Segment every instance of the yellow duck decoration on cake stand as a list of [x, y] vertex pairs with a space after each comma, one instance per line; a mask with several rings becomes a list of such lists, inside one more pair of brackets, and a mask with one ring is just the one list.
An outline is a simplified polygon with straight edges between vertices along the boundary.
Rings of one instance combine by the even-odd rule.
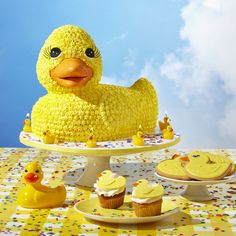
[[159, 121], [159, 127], [161, 131], [165, 130], [167, 127], [168, 126], [170, 125], [170, 120], [167, 114], [167, 112], [165, 112], [165, 116], [163, 122], [161, 121]]
[[171, 125], [169, 125], [165, 128], [167, 129], [162, 130], [162, 134], [164, 139], [173, 139], [174, 137], [174, 133], [173, 129]]
[[158, 196], [163, 195], [164, 191], [164, 189], [161, 184], [151, 185], [150, 185], [146, 179], [141, 179], [133, 183], [133, 186], [136, 187], [135, 192], [135, 196], [139, 198], [150, 198]]
[[105, 189], [105, 190], [116, 189], [124, 187], [126, 183], [126, 179], [122, 176], [118, 176], [110, 171], [111, 170], [106, 170], [101, 173], [100, 173], [98, 177], [99, 177], [97, 184], [98, 188]]
[[90, 148], [93, 148], [97, 146], [95, 137], [94, 136], [93, 132], [93, 128], [90, 129], [90, 134], [86, 143], [86, 146]]
[[54, 144], [55, 142], [55, 137], [52, 135], [51, 134], [49, 130], [45, 130], [47, 131], [43, 132], [43, 138], [42, 139], [43, 143], [48, 144]]
[[46, 208], [50, 208], [62, 206], [65, 200], [66, 196], [66, 191], [64, 185], [59, 186], [55, 188], [51, 188], [41, 184], [41, 182], [43, 178], [43, 173], [40, 165], [36, 162], [31, 162], [26, 165], [22, 176], [26, 184], [20, 191], [18, 195], [18, 199], [17, 200], [20, 206], [26, 208], [39, 208], [37, 209]]
[[139, 127], [137, 134], [132, 136], [132, 141], [133, 145], [138, 146], [142, 146], [146, 145], [144, 143], [144, 135], [142, 131], [142, 127], [140, 124]]
[[141, 78], [134, 83], [131, 87], [126, 87], [104, 84], [98, 84], [102, 76], [102, 61], [100, 53], [92, 39], [84, 30], [76, 26], [70, 25], [66, 25], [54, 30], [44, 44], [39, 54], [36, 68], [39, 82], [45, 87], [48, 93], [37, 101], [32, 110], [32, 132], [37, 136], [42, 137], [43, 132], [49, 127], [50, 133], [60, 142], [87, 142], [87, 135], [86, 130], [93, 126], [97, 141], [111, 140], [130, 137], [135, 133], [136, 127], [141, 123], [145, 132], [153, 132], [156, 126], [158, 111], [157, 95], [155, 90], [151, 83], [145, 78]]
[[23, 123], [24, 124], [23, 131], [26, 132], [32, 132], [31, 124], [30, 115], [31, 114], [27, 113], [26, 118]]

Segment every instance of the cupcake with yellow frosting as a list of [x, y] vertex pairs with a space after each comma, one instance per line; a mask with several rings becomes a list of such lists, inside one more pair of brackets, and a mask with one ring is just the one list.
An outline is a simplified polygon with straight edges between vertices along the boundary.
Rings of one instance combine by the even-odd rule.
[[152, 182], [149, 183], [146, 179], [141, 179], [133, 183], [134, 188], [133, 188], [131, 200], [132, 200], [132, 205], [134, 209], [136, 216], [140, 217], [161, 215], [161, 212], [162, 198], [164, 193], [164, 189], [162, 185], [158, 183]]
[[100, 174], [98, 179], [96, 183], [94, 184], [95, 192], [97, 193], [101, 207], [105, 208], [114, 209], [118, 208], [119, 207], [123, 204], [125, 195], [125, 190], [126, 180], [123, 176], [119, 176], [115, 173], [114, 172], [113, 174], [111, 170], [105, 170]]

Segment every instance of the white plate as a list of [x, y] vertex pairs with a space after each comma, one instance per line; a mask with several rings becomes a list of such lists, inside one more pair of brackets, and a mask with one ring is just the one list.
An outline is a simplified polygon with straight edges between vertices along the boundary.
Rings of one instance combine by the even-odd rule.
[[182, 180], [170, 178], [162, 176], [155, 172], [156, 176], [162, 179], [179, 184], [188, 185], [208, 185], [224, 183], [228, 182], [232, 182], [236, 181], [236, 173], [232, 174], [234, 175], [227, 176], [220, 180], [204, 180], [206, 181], [198, 180]]
[[138, 217], [136, 216], [132, 207], [130, 196], [125, 196], [124, 204], [119, 208], [117, 209], [107, 209], [100, 207], [99, 201], [97, 197], [96, 198], [92, 198], [76, 203], [74, 207], [76, 211], [88, 218], [94, 220], [105, 222], [113, 223], [126, 224], [141, 223], [154, 222], [165, 218], [179, 211], [179, 209], [177, 205], [173, 202], [169, 200], [165, 199], [165, 197], [163, 197], [162, 207], [162, 211], [161, 215], [157, 216], [143, 217]]

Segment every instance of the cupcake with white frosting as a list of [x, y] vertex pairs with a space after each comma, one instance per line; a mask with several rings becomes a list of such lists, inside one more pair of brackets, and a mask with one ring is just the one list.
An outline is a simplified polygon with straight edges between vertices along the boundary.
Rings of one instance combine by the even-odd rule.
[[123, 176], [119, 176], [115, 173], [114, 172], [113, 174], [111, 170], [105, 170], [100, 174], [98, 179], [96, 183], [94, 184], [95, 192], [97, 193], [101, 207], [105, 208], [114, 209], [118, 208], [119, 207], [123, 204], [125, 195], [125, 190], [126, 180]]
[[132, 200], [132, 205], [135, 211], [136, 216], [140, 217], [161, 215], [161, 211], [162, 199], [164, 193], [164, 189], [161, 184], [153, 182], [149, 182], [145, 179], [141, 179], [133, 183], [134, 188], [133, 188], [131, 200]]

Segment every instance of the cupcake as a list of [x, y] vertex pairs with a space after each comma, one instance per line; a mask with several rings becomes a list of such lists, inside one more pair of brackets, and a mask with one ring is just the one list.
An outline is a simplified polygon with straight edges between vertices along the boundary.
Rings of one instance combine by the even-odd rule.
[[112, 170], [106, 170], [99, 174], [99, 177], [97, 181], [94, 185], [95, 191], [97, 193], [101, 207], [105, 208], [114, 209], [118, 208], [122, 205], [124, 201], [125, 191], [126, 180], [123, 176], [119, 176], [111, 171]]
[[144, 179], [139, 180], [134, 183], [133, 184], [134, 188], [133, 188], [131, 200], [132, 200], [132, 205], [135, 212], [136, 216], [140, 217], [161, 215], [161, 213], [162, 197], [164, 193], [164, 190], [161, 184], [153, 182], [148, 183], [148, 181]]

